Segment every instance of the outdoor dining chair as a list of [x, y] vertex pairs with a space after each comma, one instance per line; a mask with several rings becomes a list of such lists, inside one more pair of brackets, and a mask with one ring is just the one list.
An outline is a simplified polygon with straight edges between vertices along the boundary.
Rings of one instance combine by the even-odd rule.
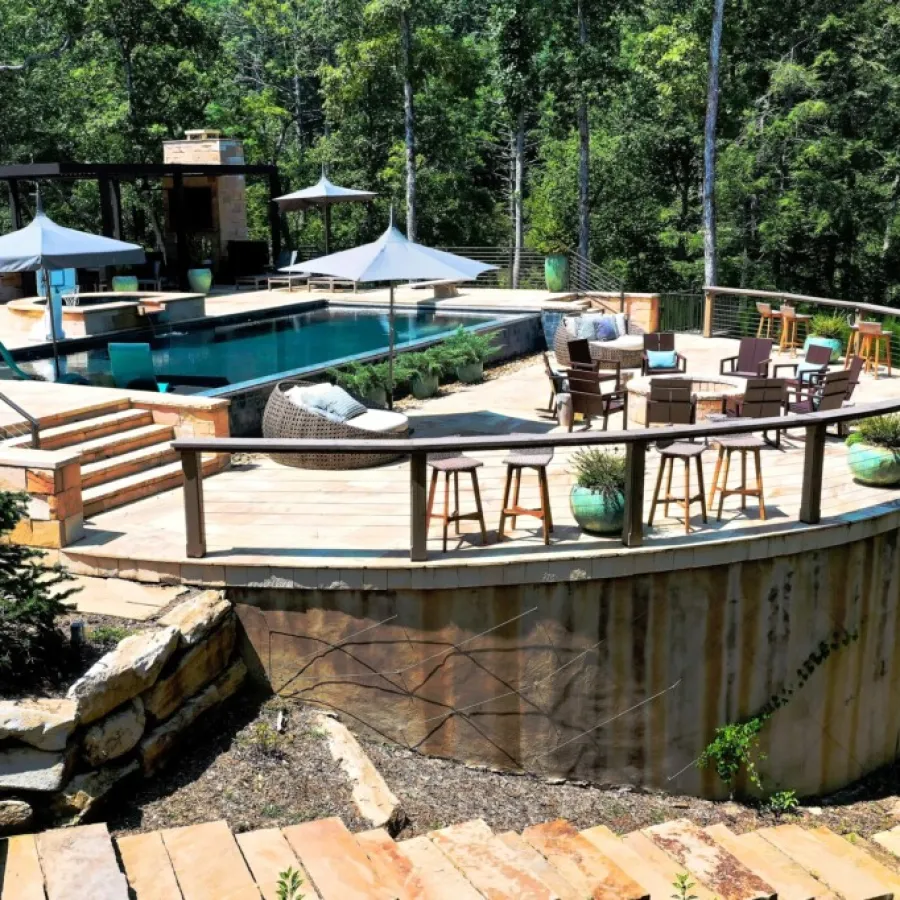
[[771, 353], [773, 341], [767, 338], [742, 338], [739, 345], [738, 355], [723, 359], [720, 363], [720, 374], [748, 378], [766, 377], [771, 359]]
[[[618, 373], [606, 375], [598, 372], [581, 369], [569, 369], [566, 373], [572, 406], [567, 429], [572, 432], [575, 414], [581, 414], [586, 424], [586, 428], [590, 428], [592, 418], [603, 417], [603, 431], [608, 430], [609, 416], [619, 412], [623, 414], [623, 430], [627, 428], [627, 393], [623, 387]], [[604, 391], [604, 387], [611, 382], [613, 389]]]
[[798, 363], [785, 363], [774, 365], [773, 374], [776, 378], [784, 376], [779, 376], [779, 370], [786, 369], [793, 369], [793, 376], [787, 382], [789, 388], [799, 385], [809, 385], [818, 383], [828, 370], [832, 352], [830, 347], [819, 344], [810, 344], [807, 349], [804, 362]]
[[[641, 376], [681, 373], [686, 371], [686, 358], [675, 350], [675, 334], [671, 332], [643, 334], [643, 352], [641, 366]], [[670, 359], [661, 360], [661, 356], [654, 356], [654, 354], [666, 354]]]

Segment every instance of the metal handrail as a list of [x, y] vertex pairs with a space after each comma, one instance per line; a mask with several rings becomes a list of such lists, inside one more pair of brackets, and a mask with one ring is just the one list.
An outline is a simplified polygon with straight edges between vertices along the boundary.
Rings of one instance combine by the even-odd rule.
[[14, 401], [4, 394], [0, 392], [0, 400], [24, 418], [28, 424], [31, 432], [31, 436], [32, 444], [34, 449], [40, 449], [39, 421], [37, 420]]
[[705, 294], [713, 297], [720, 296], [739, 296], [782, 301], [793, 301], [799, 303], [809, 303], [885, 316], [900, 316], [900, 308], [894, 308], [865, 303], [861, 303], [814, 296], [763, 290], [704, 286], [703, 290]]

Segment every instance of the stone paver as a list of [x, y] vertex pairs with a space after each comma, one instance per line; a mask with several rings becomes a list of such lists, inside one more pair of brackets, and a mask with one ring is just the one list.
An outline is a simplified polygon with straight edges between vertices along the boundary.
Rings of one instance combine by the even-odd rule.
[[[636, 831], [623, 836], [622, 841], [641, 858], [647, 860], [648, 866], [662, 874], [671, 887], [677, 876], [685, 874], [685, 868], [679, 865], [675, 860], [656, 845], [653, 841], [640, 831]], [[700, 900], [718, 900], [717, 896], [701, 884], [695, 882], [690, 891]], [[666, 895], [666, 900], [672, 897], [670, 893]], [[659, 900], [655, 894], [651, 900]]]
[[84, 826], [46, 831], [37, 836], [36, 841], [45, 881], [47, 900], [114, 900], [129, 900], [127, 880], [119, 867], [105, 823]]
[[561, 873], [545, 858], [517, 833], [513, 832], [507, 832], [496, 836], [490, 841], [502, 843], [517, 856], [522, 868], [536, 876], [562, 900], [583, 900], [583, 891], [577, 889], [563, 877]]
[[357, 842], [369, 858], [380, 884], [389, 888], [397, 897], [406, 900], [428, 900], [428, 892], [426, 886], [416, 872], [412, 862], [399, 850], [397, 845], [383, 829], [377, 828], [355, 835]]
[[874, 835], [872, 839], [884, 849], [895, 856], [900, 857], [900, 825], [888, 831], [881, 832]]
[[165, 586], [151, 585], [112, 579], [83, 576], [76, 576], [75, 581], [65, 586], [79, 588], [78, 592], [65, 602], [73, 604], [76, 612], [114, 616], [141, 621], [149, 620], [155, 616], [186, 590], [183, 585]]
[[[5, 841], [5, 864], [0, 882], [0, 900], [45, 900], [44, 881], [34, 835], [14, 836]], [[0, 846], [0, 856], [4, 848]]]
[[319, 900], [319, 896], [306, 873], [284, 836], [278, 828], [268, 828], [235, 835], [239, 847], [250, 870], [262, 894], [263, 900], [278, 900], [278, 883], [280, 875], [288, 869], [298, 871], [303, 881], [301, 892], [306, 900]]
[[159, 832], [152, 832], [145, 834], [131, 835], [118, 838], [116, 842], [129, 885], [135, 896], [135, 900], [182, 900], [182, 895], [167, 852]]
[[433, 842], [424, 836], [398, 842], [397, 848], [411, 863], [424, 888], [427, 900], [481, 900], [482, 896]]

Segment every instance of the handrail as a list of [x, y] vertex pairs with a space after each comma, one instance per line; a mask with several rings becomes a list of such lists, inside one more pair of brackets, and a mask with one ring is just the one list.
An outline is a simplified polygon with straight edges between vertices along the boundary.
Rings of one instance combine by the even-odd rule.
[[4, 402], [12, 409], [21, 416], [28, 422], [31, 433], [32, 444], [34, 449], [40, 449], [39, 422], [14, 401], [4, 394], [0, 392], [0, 401]]
[[784, 301], [794, 301], [800, 303], [814, 303], [820, 305], [865, 312], [877, 315], [892, 316], [900, 316], [900, 308], [893, 308], [870, 304], [805, 295], [763, 290], [705, 286], [703, 290], [705, 294], [714, 297], [719, 295], [734, 296], [741, 296]]

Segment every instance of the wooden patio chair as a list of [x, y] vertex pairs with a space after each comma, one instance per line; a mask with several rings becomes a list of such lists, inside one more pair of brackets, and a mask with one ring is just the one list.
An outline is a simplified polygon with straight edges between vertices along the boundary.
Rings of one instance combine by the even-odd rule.
[[[682, 354], [675, 352], [675, 334], [670, 332], [652, 333], [643, 335], [643, 352], [641, 366], [642, 377], [648, 375], [681, 373], [686, 371], [686, 359]], [[650, 367], [649, 352], [669, 352], [674, 353], [674, 365], [662, 367]]]
[[[566, 373], [572, 405], [572, 415], [569, 420], [568, 431], [572, 431], [575, 414], [580, 413], [585, 421], [586, 427], [590, 428], [592, 418], [603, 417], [603, 431], [608, 430], [609, 416], [619, 412], [623, 413], [623, 430], [627, 428], [627, 393], [624, 389], [617, 373], [608, 375], [582, 369], [569, 369]], [[612, 390], [604, 391], [605, 382], [612, 382]]]
[[[846, 370], [828, 372], [820, 383], [811, 386], [794, 388], [795, 400], [791, 402], [787, 401], [785, 405], [786, 412], [802, 414], [840, 410], [845, 404], [850, 383], [850, 372]], [[838, 422], [837, 429], [838, 436], [844, 436], [846, 432], [846, 425]]]
[[826, 375], [831, 358], [831, 347], [811, 343], [807, 350], [804, 362], [800, 363], [778, 364], [773, 367], [773, 374], [775, 378], [779, 378], [779, 369], [793, 369], [793, 377], [788, 379], [788, 389], [800, 385], [815, 385]]
[[767, 338], [741, 338], [738, 355], [723, 359], [720, 364], [720, 374], [748, 378], [764, 378], [768, 376], [768, 368], [771, 361], [771, 353], [773, 341]]

